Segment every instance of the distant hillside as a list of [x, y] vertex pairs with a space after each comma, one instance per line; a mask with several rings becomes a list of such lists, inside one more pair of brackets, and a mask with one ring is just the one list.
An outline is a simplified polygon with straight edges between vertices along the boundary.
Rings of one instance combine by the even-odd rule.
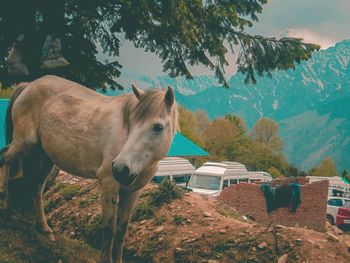
[[278, 71], [274, 73], [272, 78], [258, 78], [258, 85], [243, 85], [243, 75], [235, 74], [229, 81], [231, 88], [227, 90], [219, 86], [215, 78], [208, 76], [197, 77], [190, 81], [182, 78], [173, 79], [164, 76], [153, 79], [146, 76], [137, 77], [125, 75], [121, 80], [125, 86], [130, 86], [130, 83], [137, 83], [141, 88], [171, 85], [175, 88], [178, 102], [191, 110], [205, 110], [211, 118], [222, 116], [227, 113], [232, 113], [242, 116], [250, 128], [261, 117], [270, 117], [276, 120], [281, 125], [281, 132], [285, 140], [285, 151], [290, 161], [302, 168], [309, 168], [317, 163], [326, 156], [334, 157], [339, 169], [350, 168], [349, 159], [350, 155], [348, 139], [350, 132], [349, 121], [350, 111], [348, 102], [350, 93], [350, 40], [344, 40], [333, 47], [314, 53], [313, 58], [297, 66], [296, 70]]

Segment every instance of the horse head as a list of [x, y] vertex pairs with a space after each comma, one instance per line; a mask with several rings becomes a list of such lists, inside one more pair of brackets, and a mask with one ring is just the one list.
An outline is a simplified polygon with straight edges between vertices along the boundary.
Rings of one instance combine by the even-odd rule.
[[127, 139], [122, 149], [116, 158], [112, 161], [112, 169], [114, 178], [123, 186], [129, 186], [135, 182], [147, 183], [153, 175], [157, 166], [159, 160], [165, 157], [168, 151], [178, 125], [177, 118], [177, 110], [174, 92], [170, 86], [166, 91], [158, 90], [154, 90], [145, 92], [133, 86], [133, 94], [127, 102], [124, 108], [124, 122], [129, 132]]

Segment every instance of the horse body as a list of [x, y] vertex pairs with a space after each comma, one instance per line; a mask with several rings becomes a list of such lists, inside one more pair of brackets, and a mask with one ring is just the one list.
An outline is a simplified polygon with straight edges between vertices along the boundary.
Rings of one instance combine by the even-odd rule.
[[[134, 94], [129, 94], [117, 97], [107, 97], [96, 93], [76, 83], [53, 76], [47, 76], [30, 83], [17, 94], [13, 100], [10, 111], [13, 123], [13, 141], [2, 153], [1, 160], [2, 166], [1, 171], [0, 193], [6, 186], [10, 166], [15, 159], [26, 157], [34, 146], [38, 146], [42, 153], [37, 162], [39, 164], [46, 160], [47, 165], [40, 167], [37, 194], [37, 222], [43, 231], [52, 235], [52, 230], [48, 227], [42, 207], [41, 195], [48, 171], [54, 163], [63, 170], [72, 174], [87, 178], [97, 178], [101, 188], [101, 196], [103, 215], [104, 237], [102, 262], [121, 262], [123, 245], [127, 227], [135, 202], [138, 197], [140, 189], [150, 181], [157, 169], [158, 161], [166, 155], [177, 126], [177, 113], [175, 99], [172, 89], [168, 88], [167, 92], [159, 91], [150, 91], [145, 93], [133, 87]], [[119, 197], [117, 226], [115, 222], [116, 211], [115, 202]]]

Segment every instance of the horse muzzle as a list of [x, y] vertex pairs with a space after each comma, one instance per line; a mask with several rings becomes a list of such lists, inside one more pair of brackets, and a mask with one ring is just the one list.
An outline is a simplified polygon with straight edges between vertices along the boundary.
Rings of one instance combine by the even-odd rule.
[[131, 174], [130, 169], [127, 165], [122, 164], [118, 164], [114, 162], [112, 164], [112, 170], [114, 179], [122, 185], [127, 186], [131, 185], [135, 180], [136, 176], [135, 174]]

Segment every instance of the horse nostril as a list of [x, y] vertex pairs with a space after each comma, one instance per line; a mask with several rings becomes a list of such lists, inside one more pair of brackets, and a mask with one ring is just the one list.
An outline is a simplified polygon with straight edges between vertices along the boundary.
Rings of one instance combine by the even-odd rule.
[[117, 169], [121, 177], [128, 177], [130, 174], [130, 170], [128, 166], [124, 166], [122, 167], [118, 169]]
[[122, 184], [126, 184], [127, 185], [129, 184], [130, 176], [130, 168], [126, 165], [117, 165], [113, 164], [112, 166], [113, 174], [115, 179]]

